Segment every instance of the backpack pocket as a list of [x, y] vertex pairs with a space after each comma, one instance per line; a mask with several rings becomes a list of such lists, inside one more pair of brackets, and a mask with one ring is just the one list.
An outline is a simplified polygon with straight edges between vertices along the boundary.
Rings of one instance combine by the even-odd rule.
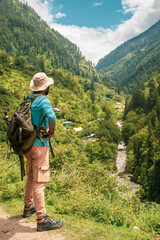
[[18, 116], [17, 114], [16, 121], [19, 127], [20, 126], [22, 129], [22, 136], [24, 140], [29, 138], [32, 134], [34, 130], [34, 127], [31, 121], [31, 117], [26, 118], [26, 116], [22, 114], [19, 114]]

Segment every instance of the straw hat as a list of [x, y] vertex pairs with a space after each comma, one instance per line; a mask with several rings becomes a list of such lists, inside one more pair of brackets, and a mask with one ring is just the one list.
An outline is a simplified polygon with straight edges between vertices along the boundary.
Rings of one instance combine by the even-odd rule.
[[46, 89], [48, 89], [46, 88], [52, 84], [54, 84], [54, 80], [52, 78], [48, 78], [46, 74], [44, 72], [40, 72], [36, 74], [33, 77], [33, 78], [30, 83], [30, 89], [33, 91], [42, 91]]

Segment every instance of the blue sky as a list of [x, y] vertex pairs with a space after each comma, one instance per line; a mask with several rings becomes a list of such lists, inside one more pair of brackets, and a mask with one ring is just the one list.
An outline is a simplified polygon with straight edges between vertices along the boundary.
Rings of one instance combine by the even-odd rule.
[[53, 12], [54, 10], [54, 6], [55, 2], [60, 8], [60, 10], [64, 13], [64, 17], [57, 19], [57, 23], [60, 23], [66, 25], [75, 25], [81, 27], [86, 26], [90, 28], [92, 27], [96, 28], [101, 27], [107, 28], [109, 27], [113, 28], [122, 21], [123, 21], [130, 18], [131, 14], [123, 14], [123, 10], [122, 8], [121, 1], [119, 0], [114, 0], [114, 4], [112, 0], [95, 1], [89, 0], [82, 0], [78, 1], [74, 0], [56, 0], [58, 1], [54, 1], [53, 8]]
[[18, 0], [21, 1], [26, 1], [48, 24], [52, 28], [61, 33], [61, 34], [79, 47], [83, 55], [88, 60], [92, 61], [92, 63], [96, 65], [98, 61], [117, 47], [126, 41], [138, 35], [146, 30], [160, 19], [160, 0], [78, 0]]

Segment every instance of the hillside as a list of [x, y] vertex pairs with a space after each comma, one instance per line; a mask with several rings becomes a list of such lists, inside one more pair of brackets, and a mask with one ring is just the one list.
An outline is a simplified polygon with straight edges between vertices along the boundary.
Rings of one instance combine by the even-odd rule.
[[[111, 91], [105, 86], [97, 82], [92, 81], [89, 79], [74, 75], [70, 72], [62, 69], [57, 69], [52, 72], [51, 77], [53, 77], [55, 83], [50, 95], [51, 102], [55, 108], [60, 109], [60, 112], [56, 112], [57, 116], [60, 120], [60, 126], [63, 121], [73, 121], [73, 126], [72, 128], [80, 126], [83, 128], [83, 132], [79, 134], [81, 138], [85, 134], [86, 136], [95, 133], [99, 138], [106, 136], [109, 143], [114, 143], [116, 147], [110, 146], [111, 150], [112, 159], [114, 159], [114, 154], [119, 140], [119, 131], [116, 126], [116, 111], [114, 108], [115, 101], [110, 99], [111, 104], [106, 104], [106, 97]], [[27, 66], [20, 66], [15, 64], [15, 60], [9, 55], [3, 52], [0, 52], [0, 85], [1, 83], [0, 92], [0, 128], [1, 142], [5, 141], [6, 137], [6, 129], [3, 118], [3, 106], [6, 105], [10, 116], [19, 103], [22, 101], [24, 95], [28, 95], [30, 93], [29, 84], [34, 74], [40, 70], [37, 68], [31, 68]], [[102, 118], [107, 119], [103, 123], [96, 118]], [[108, 127], [104, 130], [100, 129], [101, 124]], [[115, 94], [115, 98], [121, 99], [118, 95]], [[10, 65], [10, 59], [12, 58], [13, 64]], [[110, 127], [112, 120], [114, 123]], [[113, 112], [111, 112], [111, 108], [113, 108]], [[98, 158], [100, 158], [101, 152], [100, 154]]]
[[160, 113], [159, 109], [160, 105], [160, 74], [157, 74], [152, 77], [144, 84], [141, 83], [136, 85], [130, 97], [127, 97], [125, 109], [124, 118], [123, 136], [125, 141], [128, 146], [127, 147], [128, 154], [127, 171], [132, 174], [132, 179], [137, 182], [141, 184], [141, 193], [143, 197], [148, 199], [151, 201], [156, 201], [160, 204], [160, 190], [159, 192], [160, 184], [160, 161], [159, 150], [160, 143], [159, 139], [160, 129]]
[[[150, 203], [147, 204], [140, 201], [139, 197], [131, 194], [127, 187], [119, 184], [116, 173], [115, 156], [117, 149], [117, 144], [120, 140], [120, 135], [119, 130], [116, 124], [117, 116], [117, 112], [114, 108], [115, 104], [112, 100], [107, 105], [105, 97], [108, 91], [108, 88], [95, 82], [93, 87], [87, 90], [87, 85], [91, 85], [91, 80], [76, 76], [71, 75], [71, 73], [63, 70], [54, 70], [54, 76], [55, 84], [50, 90], [49, 98], [53, 107], [58, 107], [61, 112], [57, 112], [56, 135], [51, 140], [54, 148], [55, 156], [53, 160], [50, 155], [50, 164], [51, 180], [47, 185], [45, 193], [46, 197], [46, 206], [48, 214], [57, 219], [62, 219], [64, 223], [64, 227], [57, 232], [65, 239], [77, 239], [81, 240], [86, 239], [115, 239], [117, 240], [136, 239], [138, 234], [139, 239], [147, 238], [152, 239], [158, 238], [159, 210], [159, 205]], [[1, 172], [0, 175], [1, 182], [0, 189], [0, 197], [1, 207], [12, 215], [12, 220], [5, 219], [6, 227], [2, 227], [2, 236], [7, 239], [14, 239], [19, 236], [18, 231], [20, 229], [32, 238], [36, 238], [33, 233], [36, 229], [36, 216], [34, 215], [28, 220], [33, 222], [25, 225], [24, 219], [20, 221], [23, 208], [24, 182], [20, 182], [20, 173], [18, 156], [11, 153], [6, 141], [6, 127], [3, 118], [3, 104], [6, 104], [9, 116], [13, 113], [14, 109], [21, 100], [23, 96], [29, 93], [28, 86], [32, 76], [37, 69], [31, 69], [27, 67], [20, 68], [14, 65], [4, 64], [5, 60], [4, 53], [2, 52], [1, 70], [3, 74], [0, 78], [1, 87], [0, 92], [0, 165]], [[88, 139], [83, 138], [93, 133], [97, 134], [94, 138]], [[66, 126], [62, 124], [67, 121], [72, 121], [72, 126]], [[78, 132], [73, 131], [75, 127], [82, 127], [82, 131]], [[8, 221], [13, 227], [7, 228]], [[23, 226], [20, 224], [23, 220]]]
[[149, 29], [143, 33], [136, 37], [126, 42], [113, 51], [98, 62], [96, 69], [110, 79], [118, 83], [119, 88], [121, 88], [127, 92], [129, 89], [129, 92], [138, 80], [147, 81], [151, 77], [152, 73], [158, 73], [160, 70], [160, 64], [159, 60], [160, 54], [160, 21], [159, 21]]
[[15, 57], [23, 56], [24, 61], [30, 65], [34, 67], [38, 67], [45, 71], [51, 71], [55, 69], [61, 68], [66, 69], [77, 75], [93, 78], [98, 78], [96, 71], [92, 66], [90, 62], [87, 62], [76, 45], [72, 43], [57, 32], [50, 28], [37, 14], [32, 8], [25, 4], [17, 0], [0, 0], [0, 36], [1, 34], [0, 43], [0, 49], [5, 51], [11, 55]]

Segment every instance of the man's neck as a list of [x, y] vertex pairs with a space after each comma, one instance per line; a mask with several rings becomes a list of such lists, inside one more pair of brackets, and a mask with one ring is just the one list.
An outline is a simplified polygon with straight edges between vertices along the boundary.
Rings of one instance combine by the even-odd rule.
[[42, 91], [33, 91], [33, 94], [37, 94], [48, 95], [49, 91], [49, 86], [48, 88]]

